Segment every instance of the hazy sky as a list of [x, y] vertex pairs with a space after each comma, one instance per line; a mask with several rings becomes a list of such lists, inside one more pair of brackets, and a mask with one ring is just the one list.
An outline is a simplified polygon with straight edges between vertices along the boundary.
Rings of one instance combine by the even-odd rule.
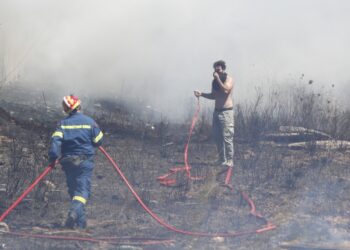
[[314, 80], [316, 86], [321, 84], [327, 88], [332, 84], [336, 85], [336, 91], [341, 98], [350, 94], [350, 48], [350, 1], [346, 0], [208, 0], [112, 0], [108, 1], [66, 0], [0, 0], [0, 51], [4, 50], [7, 71], [18, 66], [21, 79], [50, 86], [54, 84], [61, 86], [60, 92], [81, 94], [100, 93], [115, 93], [126, 97], [131, 96], [143, 99], [149, 99], [152, 104], [158, 105], [167, 110], [177, 110], [193, 96], [192, 89], [209, 91], [212, 77], [212, 62], [221, 58], [227, 61], [229, 73], [233, 75], [236, 83], [234, 97], [238, 102], [252, 97], [255, 85], [266, 89], [271, 84], [293, 82], [299, 81], [299, 77], [303, 74], [305, 83], [310, 79]]

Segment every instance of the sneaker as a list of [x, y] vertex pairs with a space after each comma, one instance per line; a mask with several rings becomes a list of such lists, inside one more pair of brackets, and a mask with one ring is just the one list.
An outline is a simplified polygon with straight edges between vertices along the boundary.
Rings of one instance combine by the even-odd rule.
[[68, 217], [65, 223], [65, 227], [70, 229], [74, 229], [75, 224], [78, 216], [77, 215], [75, 212], [69, 212], [68, 215]]
[[217, 160], [213, 162], [213, 165], [218, 166], [224, 166], [226, 162], [226, 161], [221, 160]]
[[225, 162], [224, 165], [228, 167], [233, 167], [233, 161], [231, 160], [229, 160]]

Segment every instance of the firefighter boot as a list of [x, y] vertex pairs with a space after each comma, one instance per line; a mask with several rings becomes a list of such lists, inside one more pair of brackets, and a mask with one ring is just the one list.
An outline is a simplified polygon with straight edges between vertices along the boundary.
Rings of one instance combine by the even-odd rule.
[[70, 229], [74, 229], [78, 216], [76, 212], [74, 211], [70, 211], [68, 214], [68, 215], [67, 219], [65, 223], [65, 227]]

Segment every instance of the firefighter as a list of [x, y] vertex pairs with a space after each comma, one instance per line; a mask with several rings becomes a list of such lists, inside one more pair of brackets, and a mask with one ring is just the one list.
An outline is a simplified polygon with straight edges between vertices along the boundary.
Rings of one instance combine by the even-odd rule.
[[81, 111], [81, 101], [75, 95], [64, 96], [62, 103], [63, 109], [68, 116], [59, 122], [56, 129], [51, 138], [51, 145], [48, 153], [50, 164], [54, 165], [56, 160], [60, 157], [59, 161], [66, 176], [66, 180], [71, 201], [66, 222], [64, 227], [71, 228], [78, 228], [82, 229], [87, 227], [85, 211], [85, 206], [90, 195], [91, 181], [94, 164], [95, 147], [101, 146], [103, 134], [99, 127], [93, 119], [85, 115]]

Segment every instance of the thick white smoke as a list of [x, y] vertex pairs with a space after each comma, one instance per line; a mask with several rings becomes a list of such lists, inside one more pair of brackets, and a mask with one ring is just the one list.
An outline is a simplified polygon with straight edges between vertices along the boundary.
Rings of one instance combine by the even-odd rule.
[[350, 20], [348, 13], [350, 2], [345, 0], [339, 0], [335, 2], [330, 0], [289, 1], [270, 0], [266, 1], [226, 0], [150, 0], [146, 1], [124, 0], [86, 1], [1, 0], [0, 5], [0, 45], [4, 60], [5, 72], [13, 71], [9, 77], [50, 88], [54, 86], [59, 94], [74, 93], [88, 95], [118, 95], [131, 100], [145, 101], [168, 112], [178, 111], [173, 116], [180, 116], [193, 96], [192, 89], [198, 89], [209, 92], [212, 73], [212, 62], [221, 58], [227, 61], [229, 73], [233, 75], [236, 83], [234, 97], [238, 102], [251, 97], [255, 86], [260, 86], [265, 90], [273, 83], [299, 81], [300, 75], [305, 74], [305, 81], [312, 78], [316, 85], [330, 86], [335, 83], [340, 98], [348, 92], [350, 77], [348, 69], [350, 54], [348, 47], [350, 40], [350, 32], [347, 26]]

